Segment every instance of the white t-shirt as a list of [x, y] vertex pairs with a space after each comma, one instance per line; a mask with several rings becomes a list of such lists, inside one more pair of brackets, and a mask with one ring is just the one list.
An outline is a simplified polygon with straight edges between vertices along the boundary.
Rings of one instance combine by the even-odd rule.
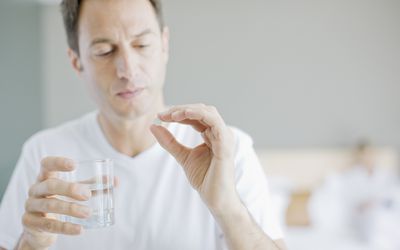
[[[227, 249], [222, 232], [198, 194], [190, 185], [180, 165], [157, 143], [145, 151], [134, 157], [129, 157], [118, 152], [108, 143], [97, 121], [97, 112], [92, 112], [77, 120], [69, 122], [59, 127], [39, 132], [26, 142], [21, 155], [2, 201], [0, 209], [0, 246], [11, 249], [15, 246], [22, 232], [21, 218], [24, 212], [24, 206], [29, 188], [35, 181], [39, 171], [41, 158], [48, 156], [62, 156], [77, 160], [110, 158], [114, 160], [115, 174], [119, 179], [119, 185], [115, 192], [115, 225], [102, 229], [88, 229], [78, 236], [59, 235], [57, 241], [50, 249], [126, 249], [149, 250], [200, 250]], [[272, 239], [281, 239], [282, 235], [270, 199], [266, 177], [253, 149], [251, 137], [234, 128], [236, 140], [235, 174], [238, 193], [254, 219]], [[182, 144], [193, 147], [203, 142], [201, 135], [189, 126], [172, 123], [167, 127]]]

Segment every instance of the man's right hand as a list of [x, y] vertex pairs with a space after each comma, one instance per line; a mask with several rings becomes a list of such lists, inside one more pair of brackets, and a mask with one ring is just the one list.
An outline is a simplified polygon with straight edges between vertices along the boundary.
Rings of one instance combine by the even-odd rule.
[[84, 184], [73, 183], [67, 182], [58, 178], [58, 172], [65, 172], [72, 171], [75, 167], [73, 161], [69, 159], [60, 157], [46, 157], [41, 162], [41, 169], [36, 183], [32, 185], [29, 191], [29, 196], [25, 204], [25, 212], [22, 218], [22, 223], [24, 227], [24, 231], [19, 243], [17, 249], [46, 249], [54, 243], [58, 234], [77, 235], [81, 233], [82, 227], [79, 225], [61, 221], [56, 218], [55, 214], [67, 215], [79, 218], [86, 218], [90, 216], [90, 210], [88, 207], [71, 202], [64, 201], [56, 198], [56, 196], [62, 196], [74, 199], [80, 201], [88, 200], [91, 195], [90, 191]]

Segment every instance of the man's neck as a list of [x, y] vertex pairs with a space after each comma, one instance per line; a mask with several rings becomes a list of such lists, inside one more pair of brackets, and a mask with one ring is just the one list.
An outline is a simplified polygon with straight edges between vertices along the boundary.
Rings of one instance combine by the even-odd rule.
[[162, 111], [163, 106], [158, 107], [153, 110], [154, 111], [133, 120], [113, 119], [109, 118], [101, 112], [97, 118], [101, 128], [107, 140], [111, 145], [114, 149], [121, 153], [131, 157], [135, 156], [149, 148], [153, 145], [156, 141], [149, 129], [150, 126], [156, 117], [158, 112]]

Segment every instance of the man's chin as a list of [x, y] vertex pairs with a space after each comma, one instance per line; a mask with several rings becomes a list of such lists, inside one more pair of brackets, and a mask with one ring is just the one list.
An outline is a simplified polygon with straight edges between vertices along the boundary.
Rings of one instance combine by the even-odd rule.
[[129, 120], [135, 120], [139, 118], [143, 117], [150, 114], [151, 113], [149, 108], [141, 107], [134, 107], [136, 108], [131, 108], [123, 110], [118, 110], [114, 112], [120, 119]]

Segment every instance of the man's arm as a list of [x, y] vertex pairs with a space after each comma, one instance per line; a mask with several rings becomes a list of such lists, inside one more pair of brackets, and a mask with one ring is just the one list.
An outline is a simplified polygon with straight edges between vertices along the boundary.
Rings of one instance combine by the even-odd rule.
[[205, 142], [194, 148], [189, 148], [179, 143], [167, 129], [158, 125], [152, 125], [150, 129], [155, 137], [163, 148], [173, 155], [177, 161], [183, 168], [188, 179], [193, 188], [197, 190], [202, 199], [209, 209], [225, 235], [228, 246], [232, 250], [247, 250], [251, 249], [276, 250], [281, 250], [286, 249], [282, 241], [274, 241], [264, 233], [262, 229], [257, 224], [241, 201], [237, 192], [235, 184], [234, 148], [235, 142], [233, 133], [225, 124], [223, 120], [217, 111], [216, 108], [202, 104], [192, 104], [173, 107], [166, 111], [158, 115], [159, 119], [165, 122], [176, 122], [190, 125], [202, 135]]
[[287, 249], [283, 240], [281, 239], [273, 241], [257, 224], [252, 217], [245, 206], [241, 202], [237, 202], [237, 204], [225, 209], [221, 211], [212, 211], [213, 215], [223, 232], [229, 249], [234, 250], [245, 250], [243, 249], [262, 250], [270, 249], [273, 250], [283, 250]]

